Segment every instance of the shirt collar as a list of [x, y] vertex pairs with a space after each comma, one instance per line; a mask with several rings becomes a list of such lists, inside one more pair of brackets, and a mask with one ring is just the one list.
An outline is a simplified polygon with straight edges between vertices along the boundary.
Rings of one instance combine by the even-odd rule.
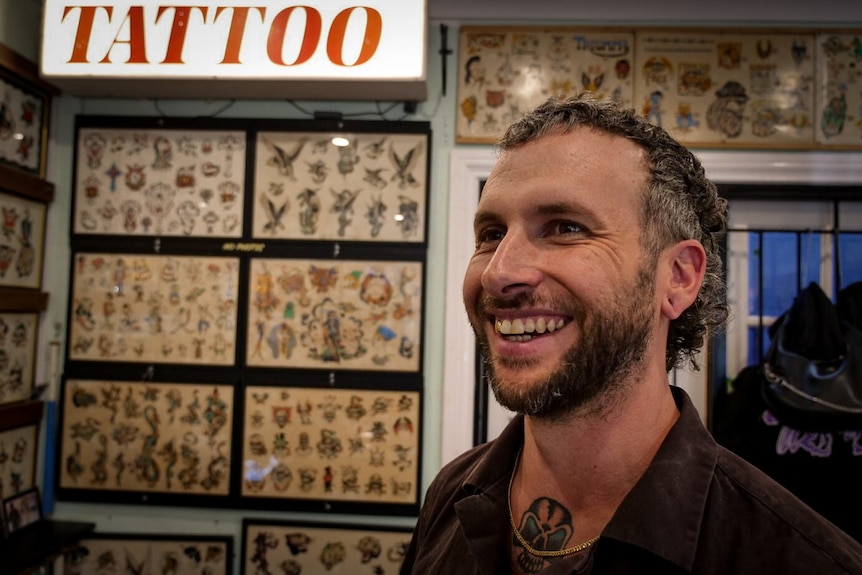
[[697, 548], [706, 503], [718, 455], [717, 444], [702, 424], [696, 409], [687, 395], [681, 388], [671, 387], [680, 415], [663, 442], [647, 470], [622, 502], [602, 535], [639, 547], [678, 565], [687, 572], [691, 569]]
[[[680, 415], [672, 427], [647, 470], [626, 497], [603, 532], [601, 537], [609, 537], [646, 550], [680, 566], [687, 571], [692, 567], [697, 547], [704, 510], [718, 455], [717, 445], [702, 424], [697, 411], [687, 394], [679, 387], [670, 387]], [[462, 485], [465, 495], [477, 495], [483, 493], [510, 477], [516, 456], [523, 443], [523, 416], [518, 415], [510, 422], [468, 473]]]

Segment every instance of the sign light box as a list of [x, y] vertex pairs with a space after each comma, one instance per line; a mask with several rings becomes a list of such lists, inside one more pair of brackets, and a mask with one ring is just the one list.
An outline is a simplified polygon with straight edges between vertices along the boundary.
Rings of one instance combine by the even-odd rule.
[[335, 0], [314, 0], [304, 4], [267, 0], [196, 0], [192, 6], [149, 0], [46, 0], [44, 8], [40, 74], [49, 82], [70, 93], [82, 96], [127, 97], [303, 99], [349, 100], [424, 100], [427, 94], [426, 75], [427, 0], [366, 0], [364, 4]]

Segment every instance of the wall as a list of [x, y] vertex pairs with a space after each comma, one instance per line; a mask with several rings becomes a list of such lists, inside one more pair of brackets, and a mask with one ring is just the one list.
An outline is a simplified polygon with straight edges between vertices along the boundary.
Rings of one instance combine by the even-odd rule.
[[[443, 391], [445, 293], [447, 284], [460, 282], [460, 277], [446, 277], [447, 220], [450, 152], [470, 146], [454, 146], [456, 66], [454, 53], [447, 60], [446, 95], [441, 94], [440, 23], [450, 24], [448, 49], [456, 49], [459, 20], [485, 21], [488, 2], [466, 2], [462, 0], [431, 0], [428, 59], [429, 97], [409, 119], [431, 121], [433, 135], [427, 283], [426, 322], [423, 482], [425, 488], [440, 467]], [[685, 1], [665, 2], [660, 12], [637, 0], [602, 2], [533, 1], [529, 3], [533, 18], [555, 23], [598, 22], [629, 24], [644, 22], [678, 24], [706, 21], [765, 24], [862, 27], [862, 3], [847, 3], [842, 0], [783, 2], [779, 11], [763, 3], [735, 0], [722, 3]], [[49, 211], [44, 289], [52, 295], [43, 321], [36, 381], [45, 381], [47, 370], [47, 342], [53, 335], [53, 323], [65, 324], [69, 260], [68, 238], [75, 114], [159, 115], [153, 102], [145, 100], [101, 100], [62, 95], [56, 99], [49, 151], [49, 179], [56, 184], [56, 198]], [[238, 552], [240, 541], [240, 518], [247, 516], [288, 518], [402, 525], [413, 524], [410, 518], [340, 517], [294, 514], [280, 509], [270, 513], [165, 507], [119, 506], [57, 502], [54, 511], [55, 518], [97, 521], [100, 531], [214, 533], [234, 535]], [[0, 42], [37, 61], [40, 18], [38, 0], [0, 0]], [[303, 114], [284, 101], [239, 101], [219, 117], [304, 118]], [[158, 107], [169, 116], [194, 116], [214, 113], [226, 103], [221, 101], [161, 101]], [[376, 111], [374, 102], [318, 102], [299, 102], [307, 110], [333, 110], [348, 114]], [[495, 21], [510, 19], [529, 24], [517, 16], [523, 4], [517, 0], [498, 0], [494, 4]], [[401, 115], [400, 107], [388, 115], [394, 119]], [[356, 119], [375, 119], [371, 114]]]

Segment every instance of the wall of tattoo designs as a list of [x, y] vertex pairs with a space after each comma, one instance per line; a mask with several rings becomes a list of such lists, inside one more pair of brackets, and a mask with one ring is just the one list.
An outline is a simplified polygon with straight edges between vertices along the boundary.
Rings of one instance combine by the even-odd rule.
[[[276, 499], [297, 510], [412, 514], [418, 509], [421, 435], [422, 341], [430, 134], [428, 123], [157, 119], [85, 116], [77, 117], [72, 227], [71, 280], [58, 461], [58, 499], [269, 508]], [[347, 146], [333, 145], [333, 136], [345, 137]]]
[[39, 432], [44, 404], [37, 397], [35, 371], [40, 314], [47, 305], [47, 294], [41, 291], [47, 209], [53, 198], [54, 186], [45, 180], [47, 127], [53, 88], [39, 79], [37, 67], [0, 43], [0, 501], [7, 502], [35, 488], [39, 454]]
[[634, 29], [627, 28], [523, 27], [462, 26], [459, 51], [458, 101], [456, 139], [462, 143], [494, 143], [509, 122], [551, 96], [570, 96], [585, 90], [627, 105], [687, 145], [708, 147], [829, 149], [846, 149], [862, 147], [862, 92], [858, 89], [862, 76], [858, 63], [862, 56], [862, 34], [858, 32], [794, 30]]

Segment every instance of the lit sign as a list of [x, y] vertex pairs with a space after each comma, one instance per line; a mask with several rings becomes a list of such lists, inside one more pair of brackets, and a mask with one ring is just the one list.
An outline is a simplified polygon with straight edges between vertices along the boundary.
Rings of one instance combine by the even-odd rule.
[[[91, 94], [122, 90], [118, 84], [92, 83], [101, 80], [154, 80], [162, 84], [141, 83], [128, 95], [145, 96], [163, 93], [167, 79], [185, 81], [184, 87], [205, 87], [201, 94], [187, 94], [211, 97], [213, 81], [230, 81], [235, 88], [242, 81], [294, 84], [302, 93], [301, 82], [306, 81], [324, 88], [357, 86], [356, 82], [381, 83], [404, 89], [404, 99], [419, 99], [408, 95], [425, 95], [425, 62], [427, 15], [425, 0], [369, 0], [365, 4], [328, 0], [296, 5], [287, 1], [199, 0], [193, 5], [178, 5], [149, 0], [115, 1], [45, 0], [41, 70], [44, 78], [73, 93]], [[256, 97], [275, 97], [291, 93], [291, 86], [266, 85], [270, 92], [258, 93]], [[339, 100], [342, 95], [329, 93], [316, 96]], [[139, 87], [151, 86], [156, 93], [141, 92]], [[344, 99], [358, 99], [356, 94], [344, 94]]]

